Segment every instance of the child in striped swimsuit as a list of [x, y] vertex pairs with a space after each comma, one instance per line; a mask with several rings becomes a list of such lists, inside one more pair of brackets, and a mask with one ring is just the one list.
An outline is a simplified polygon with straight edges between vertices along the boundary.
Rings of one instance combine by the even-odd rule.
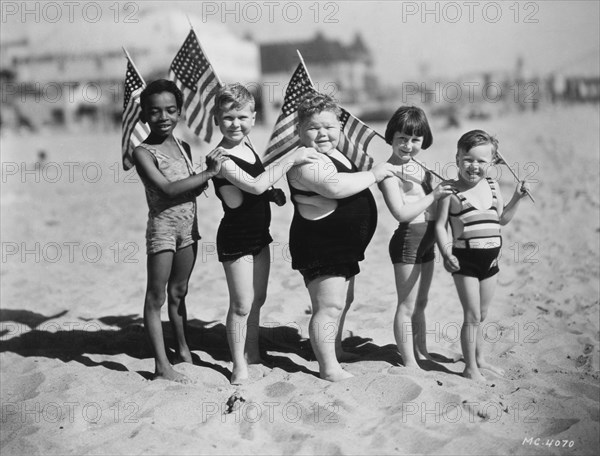
[[[502, 376], [503, 370], [486, 362], [482, 352], [483, 339], [480, 324], [485, 319], [496, 285], [496, 275], [499, 271], [498, 260], [502, 243], [500, 226], [509, 223], [516, 212], [520, 201], [526, 194], [528, 187], [525, 181], [519, 182], [511, 200], [505, 207], [497, 182], [486, 176], [487, 168], [495, 163], [498, 140], [481, 130], [474, 130], [465, 134], [459, 139], [456, 160], [458, 167], [458, 176], [454, 184], [456, 191], [452, 196], [442, 199], [438, 206], [438, 214], [436, 228], [438, 246], [444, 258], [444, 268], [452, 273], [464, 314], [464, 321], [461, 331], [461, 345], [466, 365], [463, 375], [468, 378], [481, 381], [485, 380], [479, 369], [487, 369]], [[447, 224], [449, 220], [453, 236], [453, 243], [448, 243]]]

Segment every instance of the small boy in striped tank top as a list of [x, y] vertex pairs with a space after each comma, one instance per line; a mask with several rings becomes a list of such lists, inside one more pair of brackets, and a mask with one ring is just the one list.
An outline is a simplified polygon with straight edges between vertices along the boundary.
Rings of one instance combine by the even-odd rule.
[[[498, 183], [486, 175], [486, 170], [496, 162], [498, 141], [483, 130], [474, 130], [464, 134], [459, 140], [456, 161], [458, 168], [458, 175], [454, 183], [455, 193], [441, 200], [438, 206], [438, 214], [436, 224], [436, 234], [438, 246], [444, 259], [444, 266], [447, 271], [452, 273], [464, 314], [464, 320], [461, 332], [461, 345], [465, 362], [464, 377], [480, 381], [486, 381], [479, 369], [486, 369], [503, 376], [503, 370], [488, 363], [483, 356], [483, 338], [480, 324], [484, 321], [496, 286], [496, 275], [499, 271], [498, 260], [502, 243], [500, 226], [509, 223], [515, 214], [521, 199], [527, 195], [528, 186], [525, 181], [519, 182], [511, 200], [504, 206]], [[449, 221], [454, 240], [449, 244], [447, 226]]]

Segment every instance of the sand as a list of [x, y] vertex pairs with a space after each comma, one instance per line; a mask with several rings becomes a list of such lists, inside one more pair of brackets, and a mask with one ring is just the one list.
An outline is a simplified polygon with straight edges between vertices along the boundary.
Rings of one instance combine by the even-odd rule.
[[[189, 337], [195, 363], [177, 367], [196, 382], [188, 385], [152, 380], [153, 359], [144, 335], [141, 317], [146, 276], [144, 234], [147, 210], [142, 186], [135, 174], [120, 170], [119, 132], [2, 133], [2, 255], [0, 328], [1, 396], [0, 448], [3, 455], [34, 454], [537, 454], [575, 455], [596, 454], [599, 446], [599, 150], [597, 106], [561, 106], [538, 113], [520, 113], [480, 122], [466, 121], [457, 129], [444, 130], [434, 122], [434, 146], [420, 156], [430, 166], [451, 170], [457, 137], [475, 126], [499, 135], [503, 155], [523, 174], [538, 180], [533, 186], [536, 205], [525, 199], [514, 221], [503, 229], [504, 243], [498, 287], [485, 328], [487, 358], [507, 371], [503, 379], [486, 371], [487, 385], [461, 378], [464, 362], [424, 362], [422, 371], [404, 368], [395, 350], [392, 323], [397, 299], [387, 245], [395, 226], [378, 190], [373, 188], [380, 212], [378, 227], [356, 281], [356, 297], [344, 331], [344, 348], [358, 355], [358, 360], [343, 366], [356, 377], [334, 384], [318, 379], [318, 368], [307, 339], [310, 302], [300, 275], [291, 269], [287, 245], [292, 206], [273, 207], [271, 276], [267, 301], [262, 312], [260, 340], [267, 364], [252, 366], [250, 383], [239, 388], [229, 385], [230, 363], [224, 324], [229, 299], [223, 271], [216, 257], [214, 241], [222, 210], [212, 187], [199, 200], [199, 226], [203, 237], [188, 296]], [[438, 259], [427, 312], [429, 351], [448, 357], [460, 352], [461, 308], [451, 278]], [[499, 177], [505, 199], [511, 196], [515, 182], [504, 167]], [[268, 128], [257, 127], [252, 137], [259, 148], [267, 142]], [[34, 167], [40, 149], [47, 152], [47, 163]], [[386, 158], [387, 148], [372, 150], [377, 162]], [[165, 310], [163, 320], [168, 342], [173, 342]], [[194, 147], [196, 162], [208, 149]]]

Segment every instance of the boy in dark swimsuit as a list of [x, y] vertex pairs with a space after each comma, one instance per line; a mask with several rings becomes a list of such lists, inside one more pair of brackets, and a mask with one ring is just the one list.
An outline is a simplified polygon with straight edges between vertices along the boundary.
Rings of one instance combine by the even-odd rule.
[[247, 138], [255, 122], [255, 102], [250, 92], [241, 83], [223, 86], [216, 95], [215, 110], [215, 120], [223, 136], [216, 150], [220, 151], [229, 158], [223, 165], [217, 177], [213, 178], [217, 195], [222, 202], [224, 214], [217, 232], [217, 249], [219, 261], [223, 264], [229, 290], [230, 300], [226, 323], [227, 335], [233, 362], [231, 384], [240, 384], [249, 378], [248, 364], [261, 363], [258, 342], [260, 310], [265, 301], [270, 267], [270, 256], [269, 245], [272, 241], [269, 231], [271, 218], [269, 189], [293, 164], [309, 163], [314, 153], [298, 150], [275, 161], [265, 169], [260, 159], [251, 146]]

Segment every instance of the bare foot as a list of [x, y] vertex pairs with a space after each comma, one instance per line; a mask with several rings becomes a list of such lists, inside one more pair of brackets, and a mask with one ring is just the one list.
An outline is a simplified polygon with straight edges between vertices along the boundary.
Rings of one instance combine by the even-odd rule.
[[489, 364], [488, 362], [484, 360], [480, 361], [478, 359], [477, 363], [479, 368], [488, 370], [502, 377], [504, 376], [505, 372], [502, 368]]
[[354, 376], [340, 367], [339, 369], [333, 370], [329, 372], [320, 374], [320, 378], [331, 382], [335, 382], [354, 377]]
[[479, 382], [485, 382], [486, 380], [484, 376], [480, 373], [478, 369], [472, 369], [466, 368], [463, 372], [463, 376], [466, 378]]
[[169, 367], [164, 369], [164, 370], [160, 372], [157, 370], [153, 376], [153, 380], [159, 379], [173, 381], [178, 383], [187, 384], [192, 383], [191, 379], [183, 374], [175, 370], [171, 367]]
[[194, 364], [193, 363], [192, 356], [190, 351], [187, 348], [186, 350], [179, 352], [181, 353], [176, 353], [173, 359], [173, 364], [186, 363]]
[[231, 381], [229, 382], [233, 385], [241, 385], [248, 382], [249, 377], [247, 364], [243, 366], [234, 366], [232, 369]]
[[406, 368], [414, 369], [418, 370], [421, 370], [421, 368], [418, 363], [414, 360], [410, 360], [405, 362], [403, 361], [405, 369]]

